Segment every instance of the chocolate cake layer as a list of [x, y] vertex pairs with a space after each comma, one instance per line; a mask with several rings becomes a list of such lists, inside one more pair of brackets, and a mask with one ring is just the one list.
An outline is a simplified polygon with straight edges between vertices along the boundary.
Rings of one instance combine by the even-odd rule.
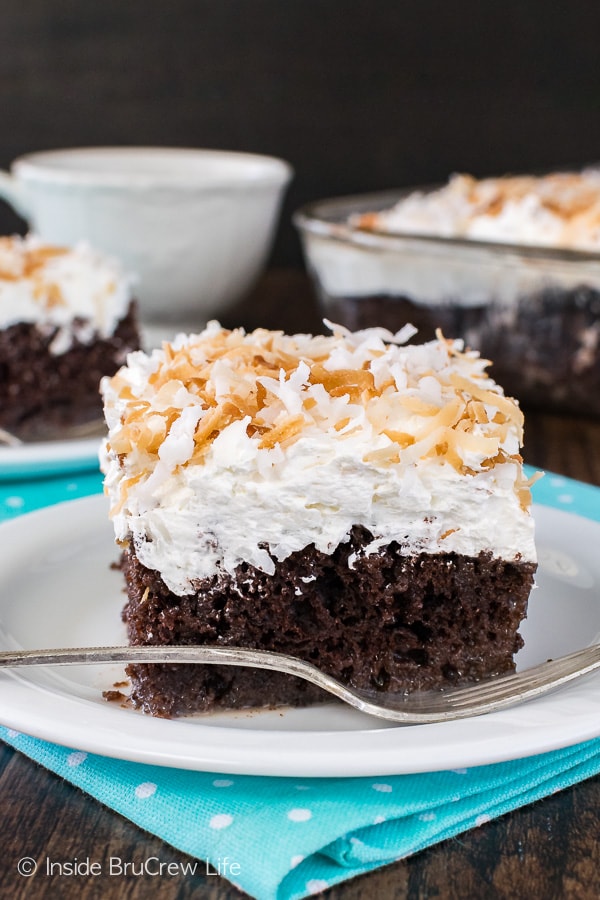
[[[276, 564], [273, 576], [242, 564], [234, 577], [220, 575], [197, 584], [195, 592], [181, 597], [169, 592], [159, 575], [140, 564], [131, 548], [124, 553], [122, 562], [129, 598], [123, 613], [132, 645], [208, 644], [268, 649], [301, 657], [351, 686], [382, 691], [410, 691], [466, 682], [513, 670], [513, 654], [523, 645], [517, 629], [525, 615], [535, 563], [509, 563], [482, 552], [475, 558], [452, 554], [403, 556], [398, 542], [368, 556], [360, 553], [373, 537], [362, 527], [354, 527], [349, 540], [328, 556], [311, 545]], [[332, 698], [297, 678], [273, 673], [214, 665], [131, 665], [127, 670], [132, 682], [132, 703], [147, 712], [164, 717], [212, 709], [307, 704]]]
[[74, 335], [71, 347], [62, 354], [50, 353], [50, 347], [59, 330], [53, 326], [43, 330], [33, 323], [18, 323], [0, 331], [0, 426], [27, 438], [42, 435], [49, 429], [84, 423], [102, 417], [102, 405], [99, 390], [100, 379], [105, 375], [112, 375], [123, 364], [128, 353], [139, 348], [136, 308], [132, 302], [127, 314], [118, 324], [113, 335], [107, 339], [99, 338], [90, 343], [84, 343]]

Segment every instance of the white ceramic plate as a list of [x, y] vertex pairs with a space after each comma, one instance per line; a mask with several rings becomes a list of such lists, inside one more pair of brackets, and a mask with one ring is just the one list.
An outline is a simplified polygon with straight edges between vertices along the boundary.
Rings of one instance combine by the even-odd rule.
[[[119, 666], [19, 670], [0, 673], [0, 721], [8, 727], [73, 748], [129, 760], [190, 769], [247, 774], [310, 776], [350, 776], [396, 774], [464, 767], [523, 757], [573, 744], [600, 735], [600, 674], [517, 708], [467, 720], [436, 725], [395, 727], [335, 704], [303, 710], [249, 711], [162, 721], [102, 700], [101, 692], [123, 677]], [[109, 566], [117, 557], [103, 496], [95, 496], [47, 508], [0, 525], [0, 544], [4, 561], [0, 578], [0, 645], [5, 648], [98, 645], [126, 642], [119, 615], [123, 600], [121, 576]], [[540, 563], [538, 586], [532, 595], [529, 616], [523, 630], [527, 648], [519, 655], [520, 668], [577, 649], [595, 640], [600, 631], [600, 525], [572, 514], [541, 506], [535, 507]]]
[[14, 447], [0, 446], [0, 479], [15, 479], [58, 474], [98, 468], [98, 454], [100, 443], [99, 436], [85, 439], [69, 440], [59, 440], [34, 442]]

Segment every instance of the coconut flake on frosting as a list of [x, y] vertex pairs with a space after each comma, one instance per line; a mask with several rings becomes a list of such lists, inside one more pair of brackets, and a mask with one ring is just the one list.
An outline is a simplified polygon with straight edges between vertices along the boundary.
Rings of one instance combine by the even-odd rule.
[[96, 252], [86, 243], [81, 243], [72, 248], [50, 245], [32, 234], [24, 238], [18, 236], [0, 238], [0, 327], [5, 328], [21, 323], [32, 323], [41, 329], [55, 332], [50, 348], [52, 354], [59, 355], [69, 350], [74, 339], [84, 343], [90, 343], [99, 337], [108, 338], [113, 334], [118, 323], [126, 314], [131, 300], [132, 277], [125, 274], [117, 261]]
[[242, 560], [270, 572], [274, 562], [311, 543], [329, 553], [360, 523], [373, 533], [373, 550], [388, 540], [398, 540], [408, 552], [490, 552], [510, 558], [534, 559], [529, 486], [523, 475], [520, 454], [523, 418], [516, 401], [506, 397], [486, 372], [487, 361], [442, 336], [421, 346], [404, 343], [415, 332], [411, 325], [395, 335], [380, 327], [354, 333], [334, 324], [330, 336], [289, 335], [260, 329], [248, 334], [241, 329], [229, 331], [212, 321], [200, 335], [183, 336], [148, 354], [132, 353], [125, 368], [101, 382], [109, 433], [102, 452], [102, 464], [118, 540], [133, 540], [139, 560], [160, 572], [171, 589], [182, 594], [195, 580], [223, 570], [233, 572]]

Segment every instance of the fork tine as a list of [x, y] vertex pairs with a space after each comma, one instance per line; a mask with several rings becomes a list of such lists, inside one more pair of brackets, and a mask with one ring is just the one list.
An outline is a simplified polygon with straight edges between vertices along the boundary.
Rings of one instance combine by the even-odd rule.
[[553, 661], [546, 662], [517, 674], [504, 676], [473, 686], [449, 692], [448, 700], [454, 705], [468, 708], [474, 702], [494, 703], [518, 695], [530, 694], [534, 691], [549, 690], [551, 685], [557, 686], [592, 671], [600, 665], [600, 646], [593, 646]]
[[[477, 715], [512, 706], [549, 691], [569, 681], [590, 673], [600, 667], [600, 645], [595, 645], [556, 660], [546, 662], [517, 674], [509, 674], [467, 686], [431, 692], [389, 695], [362, 692], [365, 699], [373, 705], [385, 706], [389, 713], [386, 717], [407, 723], [446, 721], [470, 715]], [[374, 712], [374, 708], [364, 710]]]

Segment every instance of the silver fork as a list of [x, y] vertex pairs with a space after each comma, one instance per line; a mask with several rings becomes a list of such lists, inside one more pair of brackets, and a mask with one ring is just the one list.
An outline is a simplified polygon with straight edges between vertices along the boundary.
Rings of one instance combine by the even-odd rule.
[[9, 651], [0, 652], [0, 667], [118, 663], [194, 663], [232, 665], [271, 670], [299, 677], [318, 686], [361, 712], [403, 724], [421, 724], [441, 722], [483, 714], [512, 706], [542, 695], [568, 682], [588, 674], [600, 667], [600, 645], [594, 645], [519, 673], [491, 678], [467, 687], [453, 687], [442, 690], [418, 693], [386, 693], [349, 688], [305, 661], [275, 652], [212, 646], [176, 646], [164, 647], [150, 646], [75, 648]]

